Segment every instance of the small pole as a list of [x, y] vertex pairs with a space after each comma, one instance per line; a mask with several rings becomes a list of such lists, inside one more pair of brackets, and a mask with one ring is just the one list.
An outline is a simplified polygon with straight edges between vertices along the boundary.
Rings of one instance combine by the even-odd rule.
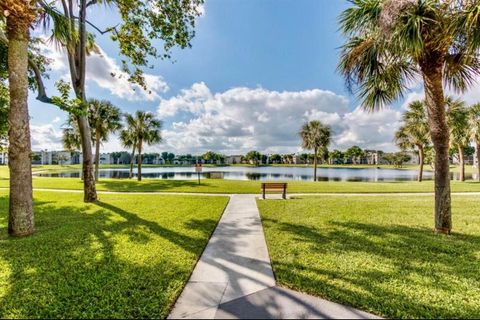
[[200, 186], [200, 172], [197, 172], [198, 178], [198, 183]]

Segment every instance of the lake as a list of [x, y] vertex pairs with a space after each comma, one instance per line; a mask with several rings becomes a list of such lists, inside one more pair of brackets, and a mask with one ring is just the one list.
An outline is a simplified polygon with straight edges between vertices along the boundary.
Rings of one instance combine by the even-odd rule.
[[[284, 167], [278, 166], [256, 167], [226, 166], [224, 167], [204, 167], [200, 178], [210, 178], [219, 177], [230, 180], [295, 180], [304, 181], [313, 180], [313, 167]], [[317, 168], [318, 181], [362, 181], [366, 182], [389, 181], [413, 181], [417, 180], [417, 170], [392, 169], [373, 168]], [[197, 175], [193, 167], [146, 167], [142, 169], [142, 177], [154, 179], [197, 179]], [[128, 178], [129, 173], [129, 169], [125, 168], [116, 168], [114, 169], [104, 169], [100, 170], [100, 178]], [[42, 173], [35, 174], [38, 176], [49, 177], [80, 177], [80, 171], [64, 171], [66, 172]], [[424, 176], [425, 180], [433, 179], [433, 172], [425, 171]], [[456, 172], [451, 174], [453, 179], [457, 178], [458, 174]], [[471, 179], [473, 175], [467, 174], [467, 179]], [[136, 168], [134, 172], [136, 175]]]

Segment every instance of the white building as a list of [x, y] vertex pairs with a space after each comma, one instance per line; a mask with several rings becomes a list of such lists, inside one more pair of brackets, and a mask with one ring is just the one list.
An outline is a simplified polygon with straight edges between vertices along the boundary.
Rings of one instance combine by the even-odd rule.
[[230, 155], [225, 157], [225, 163], [228, 164], [240, 164], [242, 156], [240, 155]]
[[0, 155], [0, 165], [7, 165], [8, 163], [8, 153], [6, 152], [1, 152]]

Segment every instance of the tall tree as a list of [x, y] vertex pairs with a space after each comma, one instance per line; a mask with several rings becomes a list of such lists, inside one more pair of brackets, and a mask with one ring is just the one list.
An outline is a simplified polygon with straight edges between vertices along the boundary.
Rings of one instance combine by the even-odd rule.
[[449, 161], [449, 136], [445, 110], [444, 84], [458, 91], [463, 91], [470, 87], [480, 70], [477, 50], [480, 45], [480, 1], [428, 0], [352, 0], [352, 6], [344, 11], [340, 17], [341, 28], [347, 39], [342, 49], [339, 69], [346, 79], [348, 88], [352, 90], [356, 89], [364, 107], [369, 110], [377, 110], [401, 97], [408, 88], [408, 84], [418, 76], [423, 79], [430, 133], [435, 152], [435, 232], [451, 233], [451, 207]]
[[329, 127], [324, 125], [318, 120], [314, 120], [309, 122], [308, 122], [303, 125], [299, 134], [302, 140], [302, 147], [314, 151], [314, 181], [317, 181], [317, 168], [319, 151], [327, 148], [331, 141], [331, 131]]
[[[141, 173], [142, 165], [142, 153], [144, 144], [150, 145], [158, 143], [162, 140], [161, 135], [161, 130], [162, 124], [160, 120], [156, 119], [154, 115], [151, 113], [143, 111], [137, 111], [134, 115], [128, 114], [126, 116], [127, 128], [122, 132], [127, 132], [131, 134], [130, 141], [133, 142], [137, 149], [138, 153], [137, 165], [138, 171], [138, 182], [142, 179]], [[132, 157], [133, 159], [133, 152]]]
[[107, 141], [110, 134], [121, 129], [121, 116], [120, 109], [112, 104], [111, 102], [104, 100], [90, 99], [88, 102], [88, 119], [94, 133], [95, 153], [95, 179], [98, 180], [99, 174], [100, 150], [100, 144]]
[[399, 128], [395, 134], [395, 143], [403, 150], [414, 150], [416, 147], [419, 157], [419, 167], [418, 180], [420, 183], [423, 179], [423, 170], [425, 158], [425, 148], [428, 147], [430, 140], [430, 134], [429, 132], [425, 104], [421, 101], [414, 101], [408, 105], [408, 109], [403, 116], [403, 125]]
[[29, 31], [35, 20], [37, 15], [34, 5], [29, 2], [12, 0], [2, 0], [0, 4], [0, 13], [2, 20], [6, 20], [6, 43], [8, 40], [8, 70], [9, 98], [10, 102], [8, 115], [9, 133], [9, 146], [8, 150], [10, 174], [10, 197], [8, 231], [10, 235], [19, 236], [31, 235], [34, 231], [34, 218], [32, 192], [31, 149], [28, 108], [28, 86], [29, 40], [30, 36]]
[[447, 97], [446, 101], [447, 109], [447, 121], [449, 129], [451, 146], [457, 150], [459, 159], [460, 171], [459, 181], [465, 181], [465, 149], [469, 146], [471, 135], [471, 129], [469, 126], [469, 112], [464, 102], [458, 99], [452, 99], [451, 97]]
[[471, 136], [473, 140], [475, 143], [477, 170], [477, 178], [479, 182], [480, 180], [480, 103], [479, 103], [472, 105], [469, 110], [469, 126], [471, 129]]
[[[86, 70], [86, 57], [89, 51], [96, 49], [93, 43], [94, 33], [103, 34], [111, 33], [111, 40], [118, 42], [120, 54], [127, 59], [122, 59], [122, 71], [128, 74], [129, 81], [136, 83], [143, 87], [147, 88], [142, 69], [149, 66], [149, 57], [158, 58], [170, 58], [172, 48], [176, 46], [183, 48], [190, 47], [190, 42], [194, 35], [195, 18], [201, 14], [199, 8], [204, 0], [126, 0], [122, 1], [104, 0], [53, 1], [48, 3], [41, 0], [33, 2], [39, 5], [42, 10], [42, 15], [53, 22], [52, 39], [65, 49], [69, 64], [71, 81], [76, 97], [86, 106], [85, 80]], [[84, 191], [84, 201], [89, 202], [95, 201], [97, 197], [93, 169], [93, 158], [91, 144], [91, 134], [87, 117], [82, 111], [75, 114], [81, 136], [83, 159]], [[120, 18], [120, 23], [114, 26], [110, 26], [102, 30], [92, 22], [87, 19], [87, 13], [91, 13], [96, 5], [101, 5], [105, 3], [118, 10]], [[164, 50], [158, 50], [154, 42], [155, 38], [162, 40]], [[44, 95], [42, 101], [49, 102], [48, 98]], [[111, 75], [121, 77], [124, 75]]]

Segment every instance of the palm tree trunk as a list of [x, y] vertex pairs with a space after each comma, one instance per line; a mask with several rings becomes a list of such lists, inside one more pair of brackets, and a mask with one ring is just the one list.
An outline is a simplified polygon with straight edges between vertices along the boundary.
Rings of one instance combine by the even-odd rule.
[[97, 129], [96, 131], [95, 150], [95, 181], [98, 181], [99, 177], [99, 170], [100, 152], [100, 133]]
[[8, 229], [8, 233], [13, 236], [26, 236], [34, 233], [34, 219], [32, 193], [31, 148], [28, 107], [28, 49], [29, 37], [28, 24], [16, 23], [14, 16], [7, 19], [8, 37], [9, 41], [8, 50], [9, 87], [10, 97], [10, 107], [8, 115], [9, 129], [9, 144], [10, 194]]
[[464, 180], [465, 182], [465, 169], [464, 152], [464, 148], [463, 146], [459, 146], [458, 148], [460, 167], [460, 173], [459, 180], [463, 182]]
[[139, 182], [140, 181], [142, 180], [141, 170], [142, 162], [142, 140], [140, 140], [138, 146], [138, 159], [137, 164], [138, 170], [138, 174], [137, 178]]
[[442, 78], [443, 60], [436, 57], [426, 57], [422, 67], [424, 82], [429, 128], [435, 152], [435, 232], [442, 233], [450, 234], [452, 225], [451, 210], [450, 172], [449, 174], [449, 133], [446, 118]]
[[480, 181], [480, 141], [476, 141], [476, 149], [477, 165], [477, 180]]
[[424, 159], [424, 150], [423, 146], [419, 145], [418, 147], [419, 151], [419, 169], [418, 178], [418, 182], [422, 182], [423, 181], [423, 177]]
[[129, 178], [130, 180], [133, 176], [133, 172], [134, 160], [135, 155], [136, 143], [134, 143], [133, 146], [131, 155], [130, 166]]
[[317, 181], [317, 148], [315, 148], [314, 151], [314, 181]]

